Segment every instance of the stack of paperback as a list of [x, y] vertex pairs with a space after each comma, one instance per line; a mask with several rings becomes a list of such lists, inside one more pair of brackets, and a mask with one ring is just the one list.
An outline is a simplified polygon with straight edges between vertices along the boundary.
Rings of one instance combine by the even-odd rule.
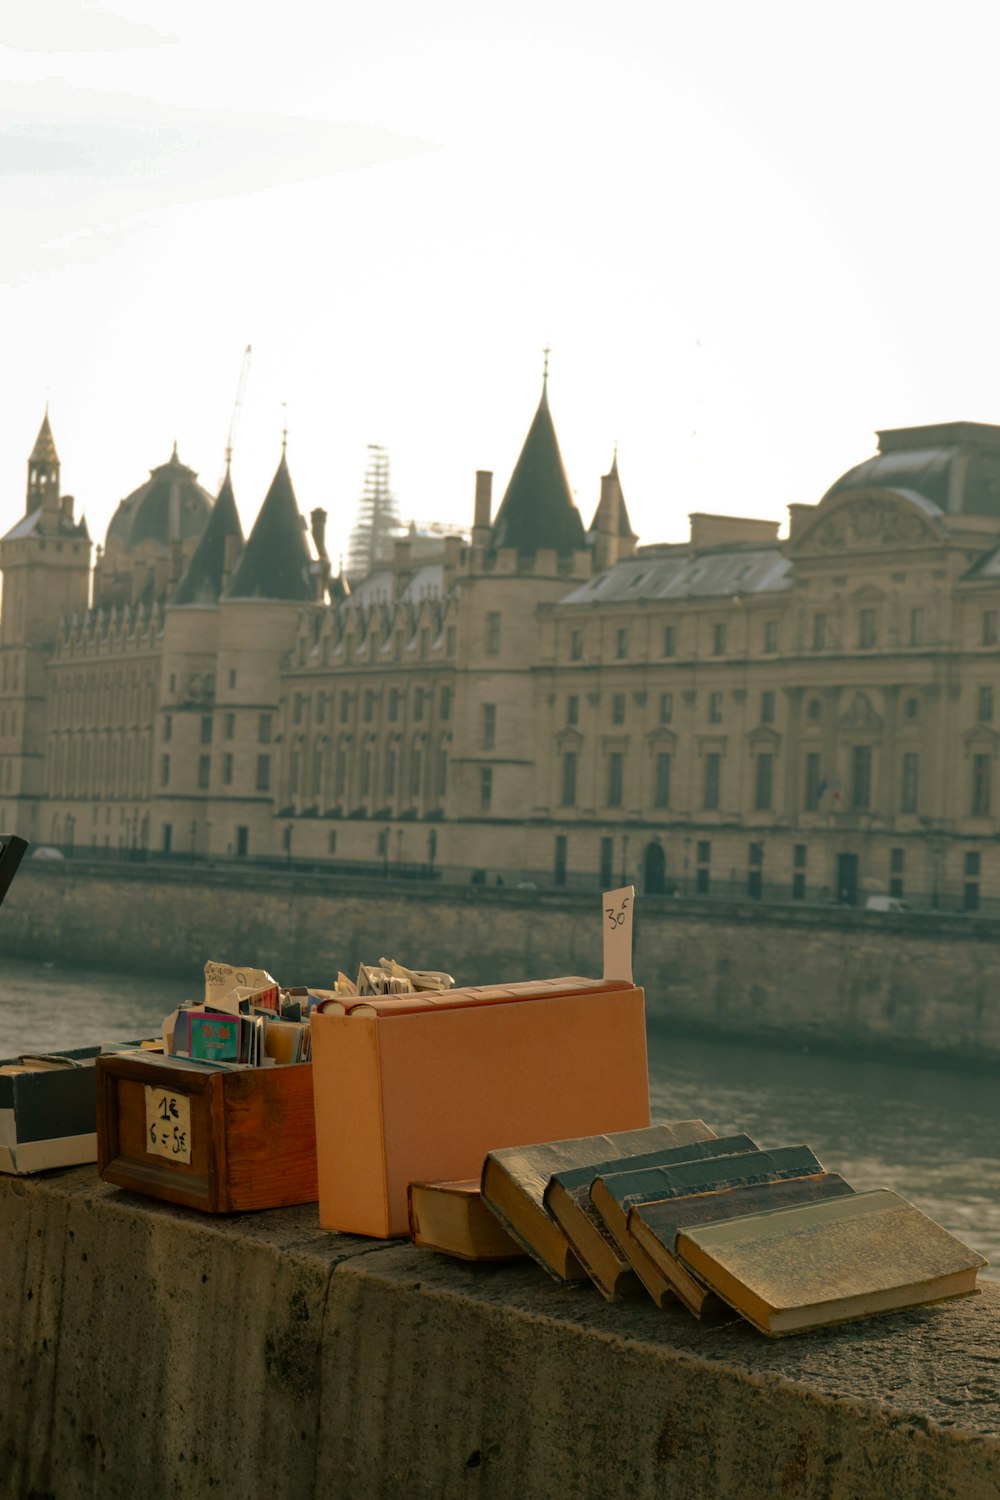
[[659, 1307], [680, 1303], [698, 1318], [732, 1316], [733, 1309], [766, 1335], [779, 1336], [975, 1292], [984, 1259], [891, 1190], [856, 1192], [802, 1144], [764, 1150], [746, 1134], [720, 1137], [700, 1119], [605, 1135], [493, 1151], [486, 1157], [479, 1194], [470, 1183], [410, 1185], [411, 1225], [415, 1243], [474, 1260], [529, 1254], [559, 1282], [592, 1281], [608, 1300], [648, 1293]]

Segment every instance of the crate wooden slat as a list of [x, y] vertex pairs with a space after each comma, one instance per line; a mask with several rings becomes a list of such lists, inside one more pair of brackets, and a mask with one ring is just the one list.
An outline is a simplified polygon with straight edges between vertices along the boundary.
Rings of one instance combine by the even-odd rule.
[[[200, 1068], [176, 1059], [157, 1061], [135, 1055], [111, 1055], [97, 1060], [97, 1128], [99, 1173], [104, 1180], [163, 1200], [212, 1213], [250, 1211], [314, 1201], [318, 1198], [312, 1065], [304, 1064], [232, 1071]], [[190, 1162], [169, 1159], [148, 1148], [145, 1090], [147, 1086], [185, 1097], [190, 1107]]]

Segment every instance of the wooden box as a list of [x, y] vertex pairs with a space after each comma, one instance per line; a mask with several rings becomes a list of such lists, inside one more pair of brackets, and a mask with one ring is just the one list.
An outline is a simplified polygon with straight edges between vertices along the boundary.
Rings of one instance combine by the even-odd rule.
[[250, 1211], [315, 1201], [318, 1197], [312, 1065], [302, 1064], [229, 1071], [196, 1066], [182, 1059], [120, 1055], [97, 1060], [97, 1135], [99, 1172], [104, 1180], [163, 1200], [212, 1213]]

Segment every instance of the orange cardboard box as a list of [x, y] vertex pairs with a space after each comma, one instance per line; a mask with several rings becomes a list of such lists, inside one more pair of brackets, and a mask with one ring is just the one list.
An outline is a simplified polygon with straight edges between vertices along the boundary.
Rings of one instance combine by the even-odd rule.
[[650, 1124], [643, 990], [628, 983], [576, 980], [540, 982], [538, 998], [375, 1016], [314, 1015], [312, 1033], [320, 1224], [327, 1229], [385, 1237], [408, 1234], [407, 1187], [410, 1182], [478, 1177], [490, 1149], [639, 1128]]

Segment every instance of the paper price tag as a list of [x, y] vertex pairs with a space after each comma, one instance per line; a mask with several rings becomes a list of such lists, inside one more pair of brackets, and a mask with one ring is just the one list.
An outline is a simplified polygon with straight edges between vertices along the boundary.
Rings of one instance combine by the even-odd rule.
[[145, 1085], [146, 1149], [149, 1154], [161, 1155], [173, 1161], [191, 1164], [191, 1109], [190, 1098], [183, 1094]]
[[632, 984], [633, 980], [632, 960], [633, 932], [634, 886], [628, 886], [603, 894], [604, 960], [603, 976], [605, 980], [622, 980]]

